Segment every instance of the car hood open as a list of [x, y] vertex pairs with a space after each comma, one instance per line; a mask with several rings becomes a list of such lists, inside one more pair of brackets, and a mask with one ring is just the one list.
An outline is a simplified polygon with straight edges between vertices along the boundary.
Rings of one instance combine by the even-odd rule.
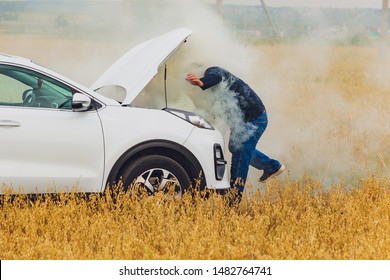
[[137, 96], [157, 73], [159, 69], [176, 49], [180, 47], [192, 33], [191, 30], [184, 28], [180, 28], [171, 31], [160, 36], [142, 43], [131, 49], [114, 63], [111, 67], [106, 70], [91, 87], [91, 89], [96, 90], [102, 89], [105, 87], [118, 87], [125, 90], [123, 101], [121, 99], [122, 105], [129, 105]]

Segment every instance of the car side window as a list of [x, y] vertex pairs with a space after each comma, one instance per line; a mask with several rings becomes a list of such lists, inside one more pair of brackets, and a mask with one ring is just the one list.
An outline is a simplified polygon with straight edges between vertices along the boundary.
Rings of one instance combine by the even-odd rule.
[[71, 88], [51, 78], [30, 70], [18, 67], [6, 65], [0, 65], [0, 106], [10, 106], [33, 107], [67, 109], [73, 109], [71, 104], [73, 92]]

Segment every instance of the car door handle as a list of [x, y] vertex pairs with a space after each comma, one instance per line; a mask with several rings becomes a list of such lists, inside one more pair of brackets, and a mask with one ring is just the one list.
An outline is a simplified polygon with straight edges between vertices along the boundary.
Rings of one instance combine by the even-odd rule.
[[21, 125], [21, 123], [17, 121], [9, 120], [0, 120], [0, 126], [5, 127], [20, 127]]

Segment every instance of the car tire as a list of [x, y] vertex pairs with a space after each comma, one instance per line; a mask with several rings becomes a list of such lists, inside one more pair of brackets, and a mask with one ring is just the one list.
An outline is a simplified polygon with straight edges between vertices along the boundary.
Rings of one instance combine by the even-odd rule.
[[160, 155], [148, 155], [137, 159], [128, 165], [123, 172], [121, 178], [122, 176], [123, 189], [125, 192], [133, 190], [142, 191], [146, 191], [150, 196], [160, 191], [168, 193], [173, 191], [175, 196], [181, 197], [190, 187], [191, 181], [185, 169], [178, 163], [174, 160], [168, 157]]

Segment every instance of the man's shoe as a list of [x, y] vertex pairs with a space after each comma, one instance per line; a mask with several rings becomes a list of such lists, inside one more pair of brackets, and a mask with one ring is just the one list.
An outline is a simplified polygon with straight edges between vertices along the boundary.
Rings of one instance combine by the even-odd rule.
[[259, 182], [264, 183], [274, 178], [279, 175], [285, 170], [285, 166], [283, 165], [281, 165], [279, 169], [273, 173], [269, 173], [264, 171], [263, 175], [260, 177]]

